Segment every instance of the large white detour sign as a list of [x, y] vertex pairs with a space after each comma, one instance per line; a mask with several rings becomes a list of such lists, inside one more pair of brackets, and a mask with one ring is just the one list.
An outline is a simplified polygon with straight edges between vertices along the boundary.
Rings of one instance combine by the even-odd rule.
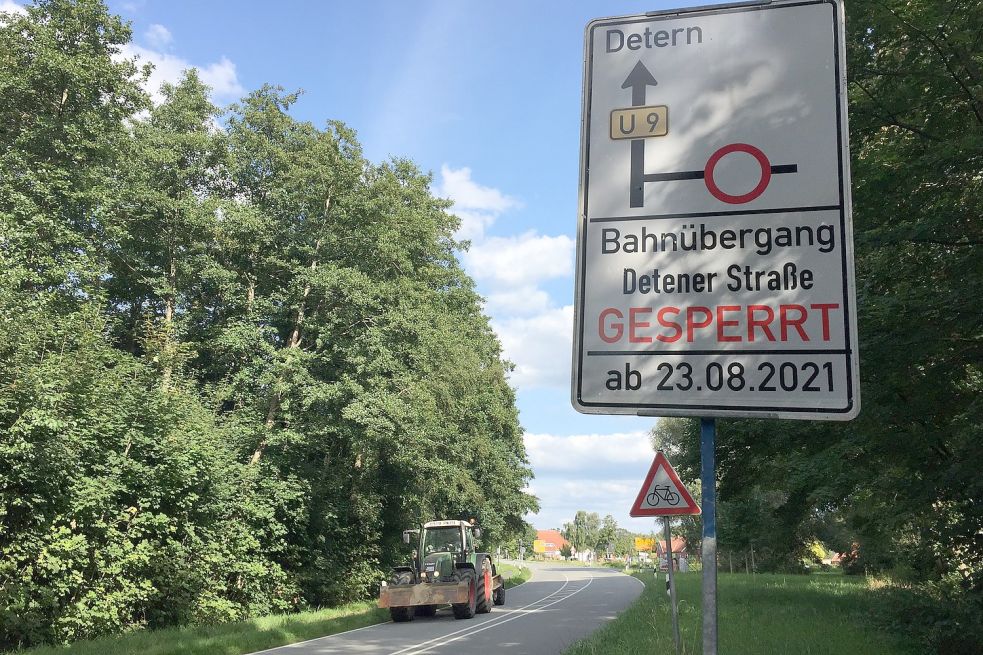
[[574, 408], [586, 413], [764, 417], [848, 420], [860, 411], [843, 43], [842, 4], [827, 0], [801, 1], [666, 12], [591, 21], [585, 37], [585, 83], [572, 392]]

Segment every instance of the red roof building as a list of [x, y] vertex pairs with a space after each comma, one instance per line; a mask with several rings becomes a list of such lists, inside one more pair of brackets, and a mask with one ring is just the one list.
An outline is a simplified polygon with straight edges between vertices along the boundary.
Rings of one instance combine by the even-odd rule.
[[569, 543], [558, 530], [537, 530], [537, 540], [543, 542], [544, 550], [542, 554], [547, 557], [556, 558], [560, 557], [560, 550], [565, 546], [569, 546]]
[[[687, 545], [685, 539], [681, 537], [673, 536], [671, 541], [672, 551], [674, 556], [681, 555], [686, 556]], [[664, 557], [666, 550], [666, 540], [660, 540], [656, 542], [656, 554], [660, 557]]]

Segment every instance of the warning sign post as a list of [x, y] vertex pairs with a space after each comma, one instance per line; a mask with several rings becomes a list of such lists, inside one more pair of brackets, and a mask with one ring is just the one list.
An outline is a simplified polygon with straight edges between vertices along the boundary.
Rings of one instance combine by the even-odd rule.
[[829, 0], [798, 0], [678, 11], [595, 20], [587, 26], [572, 390], [573, 407], [585, 413], [788, 418], [848, 420], [859, 412], [859, 394], [847, 121], [840, 4]]

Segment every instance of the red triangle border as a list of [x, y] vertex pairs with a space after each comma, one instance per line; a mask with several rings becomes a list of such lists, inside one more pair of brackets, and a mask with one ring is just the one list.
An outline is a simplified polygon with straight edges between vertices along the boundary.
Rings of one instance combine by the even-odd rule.
[[[633, 505], [630, 510], [629, 515], [633, 517], [645, 517], [675, 515], [699, 515], [701, 511], [699, 507], [687, 489], [682, 483], [678, 475], [666, 458], [663, 452], [658, 451]], [[686, 507], [652, 508], [643, 509], [642, 504], [647, 491], [660, 467], [664, 467], [667, 474], [686, 503]]]

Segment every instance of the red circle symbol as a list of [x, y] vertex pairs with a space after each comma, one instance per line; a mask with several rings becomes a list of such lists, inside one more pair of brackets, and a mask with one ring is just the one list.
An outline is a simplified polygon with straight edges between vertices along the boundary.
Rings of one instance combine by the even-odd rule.
[[[742, 204], [747, 203], [759, 197], [767, 187], [771, 178], [771, 165], [764, 153], [759, 149], [749, 144], [737, 143], [725, 146], [716, 151], [707, 162], [704, 172], [704, 181], [710, 193], [719, 200], [731, 204]], [[713, 176], [715, 167], [724, 156], [734, 152], [742, 152], [752, 155], [758, 162], [761, 172], [761, 177], [757, 185], [748, 193], [741, 195], [731, 195], [721, 190], [717, 185]]]

